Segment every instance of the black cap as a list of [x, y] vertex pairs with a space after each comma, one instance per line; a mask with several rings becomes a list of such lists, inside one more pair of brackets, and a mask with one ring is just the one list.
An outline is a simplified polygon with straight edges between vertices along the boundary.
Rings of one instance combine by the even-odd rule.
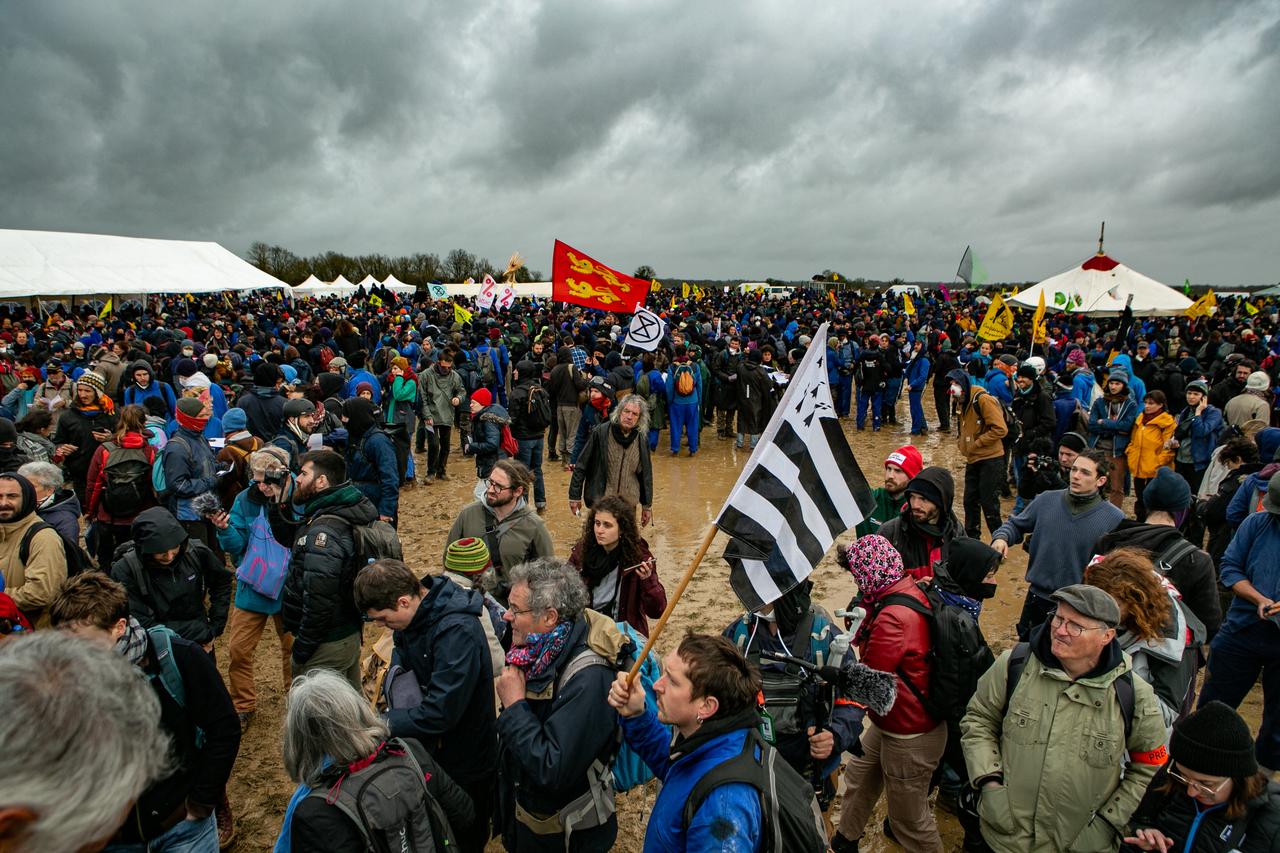
[[1176, 762], [1192, 772], [1213, 776], [1237, 779], [1253, 776], [1259, 769], [1255, 754], [1255, 745], [1248, 726], [1238, 713], [1223, 702], [1209, 701], [1174, 725], [1170, 743], [1170, 754]]

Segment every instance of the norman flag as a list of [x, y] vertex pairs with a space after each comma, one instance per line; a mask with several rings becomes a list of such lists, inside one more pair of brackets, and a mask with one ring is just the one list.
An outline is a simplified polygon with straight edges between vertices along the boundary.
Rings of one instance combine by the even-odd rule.
[[553, 248], [552, 297], [554, 301], [576, 304], [591, 308], [622, 313], [633, 313], [637, 306], [643, 305], [647, 297], [651, 282], [628, 276], [601, 263], [557, 239]]
[[[863, 520], [874, 506], [871, 490], [856, 461], [835, 412], [828, 380], [825, 346], [810, 346], [715, 523], [732, 539], [723, 556], [731, 567], [730, 584], [741, 602], [750, 610], [774, 601], [806, 579], [837, 538]], [[823, 324], [813, 336], [814, 342], [827, 340], [827, 324]]]

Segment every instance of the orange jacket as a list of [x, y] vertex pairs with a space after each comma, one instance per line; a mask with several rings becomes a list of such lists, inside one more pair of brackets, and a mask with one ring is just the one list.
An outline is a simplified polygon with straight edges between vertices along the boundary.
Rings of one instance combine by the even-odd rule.
[[1147, 420], [1145, 414], [1138, 416], [1133, 425], [1128, 446], [1125, 451], [1130, 474], [1134, 477], [1145, 479], [1153, 478], [1160, 467], [1172, 467], [1174, 463], [1175, 451], [1164, 447], [1166, 441], [1173, 437], [1177, 421], [1166, 411], [1162, 411], [1153, 418]]

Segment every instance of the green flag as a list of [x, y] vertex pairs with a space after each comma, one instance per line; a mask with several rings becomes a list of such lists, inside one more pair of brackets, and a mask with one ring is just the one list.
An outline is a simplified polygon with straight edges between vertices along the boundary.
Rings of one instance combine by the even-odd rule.
[[1184, 280], [1184, 286], [1183, 290], [1185, 295], [1190, 296], [1191, 294], [1191, 286], [1188, 278]]
[[962, 279], [970, 286], [979, 286], [987, 282], [988, 278], [987, 272], [969, 246], [967, 246], [957, 271], [956, 276]]

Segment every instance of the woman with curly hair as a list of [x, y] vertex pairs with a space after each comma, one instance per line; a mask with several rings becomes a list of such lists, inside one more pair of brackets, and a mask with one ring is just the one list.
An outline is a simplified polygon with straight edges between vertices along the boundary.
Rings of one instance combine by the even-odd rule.
[[1121, 621], [1116, 638], [1121, 647], [1132, 659], [1134, 672], [1152, 686], [1160, 702], [1167, 729], [1192, 702], [1192, 688], [1199, 663], [1200, 646], [1205, 642], [1205, 627], [1183, 603], [1177, 590], [1157, 572], [1147, 551], [1137, 548], [1118, 548], [1085, 568], [1084, 582], [1102, 589], [1115, 599], [1121, 611]]
[[587, 511], [582, 536], [574, 546], [568, 560], [569, 564], [579, 571], [591, 597], [591, 609], [627, 623], [643, 635], [648, 636], [648, 618], [659, 618], [667, 605], [666, 593], [657, 575], [655, 561], [647, 542], [640, 536], [633, 503], [618, 495], [610, 495], [600, 499]]

